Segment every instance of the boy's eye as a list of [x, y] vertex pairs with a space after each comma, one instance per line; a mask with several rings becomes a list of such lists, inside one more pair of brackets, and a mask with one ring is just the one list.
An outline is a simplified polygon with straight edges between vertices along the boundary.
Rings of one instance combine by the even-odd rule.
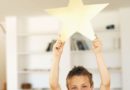
[[88, 87], [86, 86], [88, 85], [85, 85], [81, 87], [85, 88]]
[[70, 89], [74, 90], [77, 90], [77, 87], [73, 87]]

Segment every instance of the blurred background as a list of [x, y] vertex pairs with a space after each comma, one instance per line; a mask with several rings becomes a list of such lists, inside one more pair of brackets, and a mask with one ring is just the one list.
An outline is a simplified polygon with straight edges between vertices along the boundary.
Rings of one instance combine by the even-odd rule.
[[[47, 9], [64, 7], [68, 7], [69, 0], [0, 0], [0, 90], [49, 90], [49, 76], [50, 68], [52, 60], [52, 47], [56, 40], [58, 33], [61, 28], [61, 21], [52, 15], [50, 15], [44, 10]], [[129, 19], [130, 13], [130, 1], [128, 0], [82, 0], [83, 4], [86, 5], [94, 4], [109, 3], [110, 5], [101, 12], [95, 17], [93, 18], [91, 22], [93, 26], [95, 32], [101, 40], [103, 44], [103, 52], [105, 61], [109, 71], [111, 75], [111, 90], [130, 90], [130, 69], [129, 71], [130, 65], [130, 39], [129, 41], [130, 35], [130, 17]], [[94, 86], [94, 90], [99, 90], [100, 86], [100, 78], [99, 73], [97, 68], [95, 56], [91, 50], [91, 41], [84, 36], [79, 33], [75, 33], [74, 35], [67, 40], [61, 60], [60, 67], [60, 83], [63, 90], [66, 90], [66, 76], [68, 72], [73, 66], [77, 65], [81, 65], [87, 68], [93, 74]]]

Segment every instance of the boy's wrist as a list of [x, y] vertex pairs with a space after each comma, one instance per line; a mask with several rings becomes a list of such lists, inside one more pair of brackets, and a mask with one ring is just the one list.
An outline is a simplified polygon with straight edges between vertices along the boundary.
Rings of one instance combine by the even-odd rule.
[[99, 56], [103, 54], [102, 52], [98, 52], [94, 54], [97, 56]]
[[60, 61], [60, 57], [53, 56], [53, 60]]

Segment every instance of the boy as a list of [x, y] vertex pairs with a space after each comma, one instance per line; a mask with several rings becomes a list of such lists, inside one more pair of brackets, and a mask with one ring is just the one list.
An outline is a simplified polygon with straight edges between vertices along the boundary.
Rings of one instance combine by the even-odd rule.
[[[81, 66], [76, 66], [78, 67], [74, 67], [69, 73], [66, 80], [68, 90], [93, 90], [93, 85], [92, 74], [85, 69], [85, 68]], [[102, 50], [102, 45], [99, 39], [97, 37], [93, 42], [93, 48], [92, 48], [96, 56], [96, 59], [98, 67], [100, 73], [101, 81], [100, 90], [110, 90], [110, 78], [109, 73], [103, 59]], [[57, 40], [57, 41], [54, 46], [53, 49], [53, 60], [51, 69], [50, 78], [50, 86], [51, 90], [61, 90], [59, 83], [59, 64], [61, 56], [63, 50], [64, 44], [61, 40]]]

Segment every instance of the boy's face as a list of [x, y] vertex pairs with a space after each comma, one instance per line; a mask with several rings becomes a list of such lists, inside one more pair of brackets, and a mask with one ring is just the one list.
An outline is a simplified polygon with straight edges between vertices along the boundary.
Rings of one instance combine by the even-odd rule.
[[89, 81], [89, 78], [86, 76], [73, 76], [71, 79], [67, 80], [68, 85], [68, 89], [71, 90], [93, 90], [93, 86], [92, 88]]

